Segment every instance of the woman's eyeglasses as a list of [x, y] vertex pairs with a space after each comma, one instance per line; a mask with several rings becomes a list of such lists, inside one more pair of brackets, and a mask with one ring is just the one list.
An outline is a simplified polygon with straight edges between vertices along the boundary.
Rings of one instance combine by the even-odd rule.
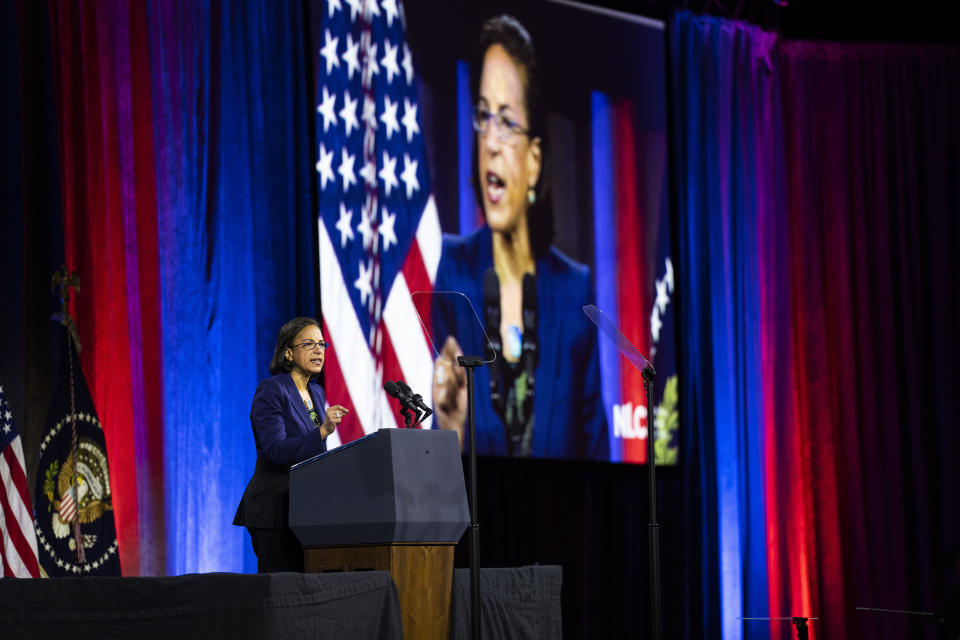
[[319, 347], [322, 351], [331, 346], [329, 342], [321, 341], [307, 340], [302, 343], [293, 345], [294, 348], [299, 347], [303, 348], [308, 351], [312, 351]]
[[525, 128], [504, 113], [493, 113], [483, 106], [478, 105], [474, 108], [472, 116], [472, 122], [474, 130], [481, 135], [487, 134], [490, 129], [490, 123], [494, 122], [497, 139], [501, 142], [508, 142], [520, 135], [530, 135], [529, 130]]

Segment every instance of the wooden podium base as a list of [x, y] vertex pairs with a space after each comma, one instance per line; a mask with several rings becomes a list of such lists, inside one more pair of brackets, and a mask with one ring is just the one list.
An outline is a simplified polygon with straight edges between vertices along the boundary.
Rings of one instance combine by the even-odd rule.
[[400, 603], [404, 636], [407, 640], [449, 638], [450, 611], [455, 543], [424, 544], [420, 543], [394, 543], [383, 545], [364, 545], [329, 547], [310, 547], [304, 549], [305, 571], [311, 573], [348, 571], [383, 570], [390, 572], [396, 585]]

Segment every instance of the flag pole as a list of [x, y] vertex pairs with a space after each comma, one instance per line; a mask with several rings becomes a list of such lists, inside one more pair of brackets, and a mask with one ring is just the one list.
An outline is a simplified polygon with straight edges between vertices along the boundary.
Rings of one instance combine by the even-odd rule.
[[72, 286], [79, 296], [80, 284], [78, 276], [62, 265], [52, 277], [51, 288], [57, 289], [61, 306], [60, 310], [51, 317], [67, 328], [69, 339], [74, 343], [66, 346], [69, 368], [70, 419], [72, 430], [71, 450], [72, 470], [70, 490], [72, 499], [75, 503], [75, 512], [72, 518], [72, 526], [77, 556], [77, 563], [82, 565], [86, 562], [79, 516], [78, 447], [78, 434], [76, 404], [74, 364], [74, 344], [79, 355], [81, 347], [76, 324], [67, 308], [69, 300], [69, 290]]
[[457, 356], [457, 363], [467, 370], [467, 389], [468, 403], [467, 414], [470, 446], [469, 455], [470, 507], [469, 541], [470, 545], [470, 566], [471, 636], [472, 640], [481, 640], [481, 592], [479, 568], [480, 559], [479, 544], [479, 524], [477, 518], [477, 485], [476, 462], [476, 439], [474, 409], [474, 376], [475, 368], [483, 364], [483, 360], [477, 356]]

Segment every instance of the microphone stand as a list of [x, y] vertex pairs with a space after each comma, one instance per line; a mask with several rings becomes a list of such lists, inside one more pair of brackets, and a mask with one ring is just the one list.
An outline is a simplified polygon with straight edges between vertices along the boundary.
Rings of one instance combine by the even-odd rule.
[[477, 487], [476, 464], [476, 446], [474, 404], [474, 378], [475, 368], [483, 364], [482, 358], [474, 356], [457, 356], [457, 363], [466, 369], [467, 377], [467, 397], [468, 401], [467, 418], [470, 445], [469, 454], [470, 512], [469, 536], [470, 552], [471, 604], [471, 639], [480, 640], [481, 636], [481, 624], [480, 615], [481, 611], [479, 569], [479, 525], [477, 521]]
[[661, 597], [660, 556], [659, 539], [659, 524], [657, 520], [657, 511], [656, 498], [657, 490], [654, 439], [655, 441], [654, 416], [651, 405], [652, 383], [656, 374], [652, 367], [647, 366], [642, 370], [643, 384], [647, 407], [647, 464], [649, 472], [649, 497], [650, 519], [648, 527], [650, 572], [649, 571], [651, 624], [653, 640], [662, 640]]

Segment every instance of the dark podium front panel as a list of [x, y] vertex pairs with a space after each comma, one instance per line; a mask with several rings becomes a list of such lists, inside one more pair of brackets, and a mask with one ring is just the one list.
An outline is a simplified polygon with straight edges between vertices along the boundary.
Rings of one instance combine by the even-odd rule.
[[408, 429], [381, 429], [376, 432], [292, 467], [290, 475], [290, 525], [303, 547], [401, 543], [457, 543], [469, 522], [465, 487], [457, 434], [451, 431]]

